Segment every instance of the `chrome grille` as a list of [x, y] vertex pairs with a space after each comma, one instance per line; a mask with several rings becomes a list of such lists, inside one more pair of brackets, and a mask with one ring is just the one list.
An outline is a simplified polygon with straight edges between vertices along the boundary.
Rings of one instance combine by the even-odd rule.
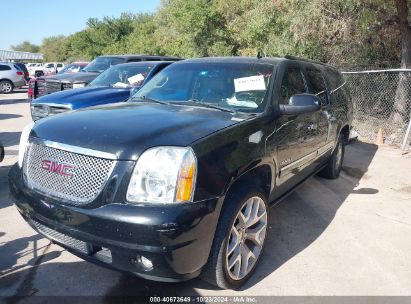
[[[70, 204], [78, 206], [84, 205], [94, 200], [101, 191], [105, 184], [114, 167], [115, 161], [107, 159], [94, 157], [66, 151], [31, 142], [25, 155], [24, 167], [25, 181], [28, 187], [33, 189], [46, 195], [61, 199]], [[65, 175], [61, 170], [63, 165], [67, 165], [71, 166], [69, 175]], [[49, 166], [48, 169], [44, 168], [44, 161], [52, 162], [54, 166]]]
[[67, 246], [83, 253], [86, 254], [88, 253], [87, 249], [87, 245], [86, 242], [81, 241], [64, 234], [54, 230], [35, 221], [31, 219], [30, 220], [30, 221], [38, 231], [47, 237], [63, 244]]
[[62, 86], [61, 82], [57, 81], [52, 81], [46, 80], [46, 93], [49, 94], [55, 92], [61, 91], [62, 90]]

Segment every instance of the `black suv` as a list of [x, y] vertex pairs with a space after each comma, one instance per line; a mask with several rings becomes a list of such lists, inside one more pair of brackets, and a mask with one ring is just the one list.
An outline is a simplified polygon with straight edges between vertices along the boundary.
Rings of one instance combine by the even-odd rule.
[[16, 199], [16, 206], [27, 222], [40, 233], [75, 254], [87, 260], [154, 280], [167, 281], [186, 280], [200, 275], [209, 282], [224, 288], [237, 288], [251, 276], [263, 251], [269, 217], [269, 207], [278, 202], [307, 178], [317, 173], [327, 178], [338, 178], [343, 161], [344, 146], [349, 136], [351, 104], [347, 88], [339, 72], [330, 66], [292, 57], [280, 58], [193, 58], [175, 63], [160, 72], [126, 103], [90, 108], [46, 118], [26, 128], [22, 134], [19, 162], [9, 172], [10, 188]]
[[43, 85], [45, 90], [39, 90], [39, 95], [43, 95], [65, 90], [84, 87], [97, 77], [98, 75], [112, 66], [123, 63], [147, 61], [174, 61], [181, 60], [181, 58], [165, 56], [147, 55], [138, 55], [111, 55], [99, 56], [87, 65], [81, 72], [75, 73], [64, 73], [46, 77], [42, 80], [39, 79], [38, 86]]

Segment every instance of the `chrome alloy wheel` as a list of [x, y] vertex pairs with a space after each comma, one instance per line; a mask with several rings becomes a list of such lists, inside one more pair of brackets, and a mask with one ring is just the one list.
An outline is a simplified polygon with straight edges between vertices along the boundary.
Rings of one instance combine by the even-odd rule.
[[12, 87], [11, 83], [7, 82], [9, 81], [5, 81], [0, 83], [0, 91], [4, 93], [10, 93], [12, 91]]
[[227, 243], [226, 254], [226, 265], [229, 276], [234, 280], [239, 280], [245, 277], [254, 267], [261, 253], [266, 235], [267, 225], [267, 213], [266, 206], [263, 200], [257, 196], [253, 196], [245, 202], [238, 213], [234, 222], [231, 228], [230, 235]]

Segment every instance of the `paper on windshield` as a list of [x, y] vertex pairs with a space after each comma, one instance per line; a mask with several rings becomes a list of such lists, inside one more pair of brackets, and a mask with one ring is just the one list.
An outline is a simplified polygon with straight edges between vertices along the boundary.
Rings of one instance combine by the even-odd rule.
[[128, 78], [128, 82], [131, 84], [139, 82], [144, 80], [146, 78], [140, 73], [136, 75]]
[[257, 76], [253, 76], [234, 79], [235, 92], [254, 91], [261, 90], [265, 90], [266, 88], [265, 84], [264, 77], [263, 75], [259, 75]]
[[113, 87], [118, 88], [127, 88], [128, 86], [127, 84], [120, 82], [118, 82], [114, 84]]
[[255, 102], [251, 101], [236, 100], [238, 99], [234, 96], [231, 98], [227, 98], [227, 103], [230, 105], [243, 107], [252, 108], [258, 108], [258, 106]]

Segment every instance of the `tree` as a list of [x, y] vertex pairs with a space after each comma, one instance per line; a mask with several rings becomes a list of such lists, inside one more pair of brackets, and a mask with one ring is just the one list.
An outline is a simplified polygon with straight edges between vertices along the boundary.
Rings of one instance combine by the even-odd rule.
[[[411, 28], [408, 19], [409, 12], [407, 2], [406, 0], [395, 0], [395, 3], [398, 15], [399, 23], [399, 29], [401, 36], [401, 68], [411, 68]], [[409, 117], [410, 120], [411, 113], [407, 113], [408, 106], [410, 102], [411, 96], [411, 90], [410, 86], [411, 80], [409, 73], [400, 73], [399, 78], [399, 83], [396, 92], [393, 115], [392, 114], [392, 119], [394, 123], [401, 125], [404, 123], [404, 118]]]
[[66, 37], [61, 35], [59, 36], [54, 36], [43, 39], [43, 41], [40, 50], [43, 54], [46, 61], [65, 61], [67, 57], [67, 53], [64, 44]]
[[23, 42], [17, 45], [13, 45], [12, 44], [11, 49], [15, 51], [29, 52], [33, 53], [37, 53], [40, 51], [40, 47], [37, 45], [30, 43], [32, 42], [27, 41], [23, 41]]

